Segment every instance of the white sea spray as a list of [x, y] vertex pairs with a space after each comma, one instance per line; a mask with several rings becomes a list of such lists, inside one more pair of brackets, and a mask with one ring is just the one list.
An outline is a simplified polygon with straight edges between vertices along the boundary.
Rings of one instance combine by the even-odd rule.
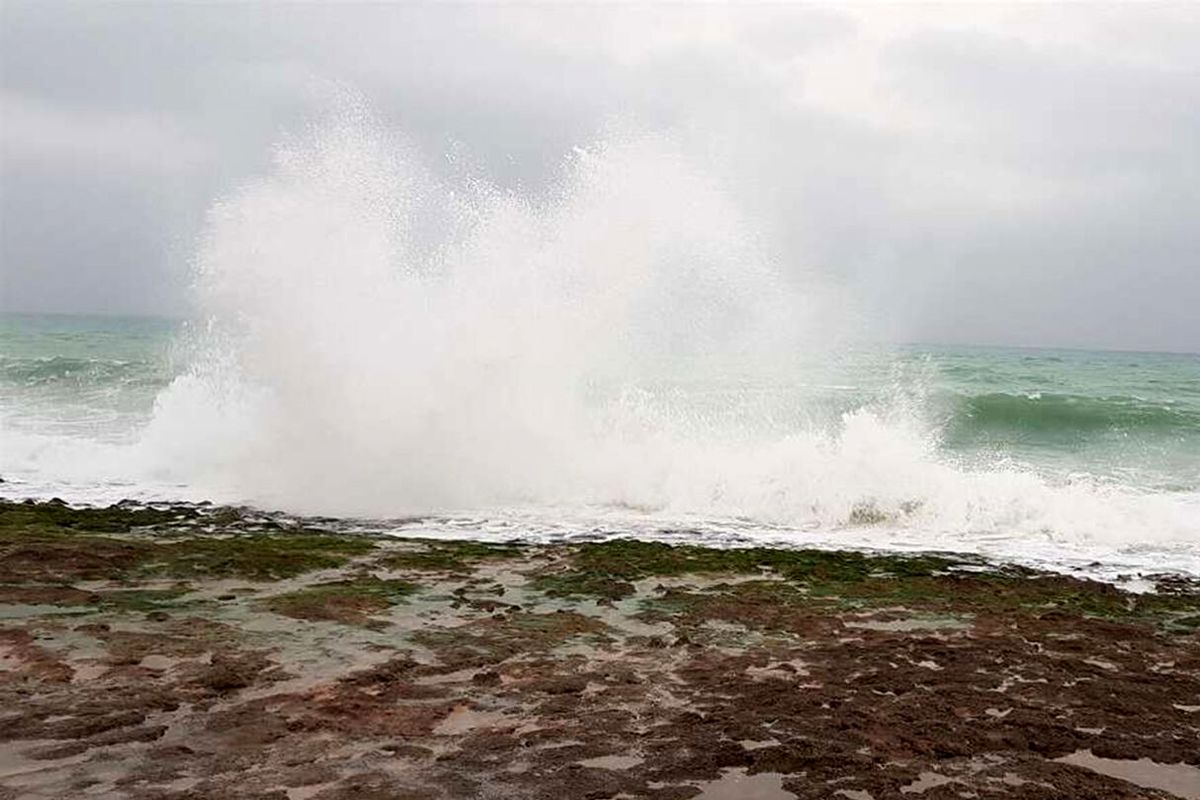
[[[1054, 426], [1064, 451], [1108, 433], [1132, 405], [1123, 400], [1086, 401], [1022, 386], [980, 392], [939, 417], [935, 369], [928, 361], [869, 360], [870, 381], [846, 374], [862, 332], [847, 293], [792, 264], [784, 264], [715, 180], [687, 159], [667, 135], [627, 135], [572, 153], [554, 189], [533, 196], [499, 189], [473, 175], [434, 176], [411, 147], [353, 106], [331, 121], [280, 145], [272, 170], [215, 203], [196, 263], [195, 300], [200, 313], [186, 367], [158, 395], [148, 421], [119, 441], [97, 441], [31, 424], [5, 425], [4, 473], [23, 477], [28, 490], [98, 500], [128, 496], [246, 502], [298, 512], [361, 517], [426, 516], [425, 532], [540, 537], [628, 533], [651, 537], [682, 528], [698, 539], [970, 551], [1054, 563], [1101, 561], [1106, 568], [1200, 570], [1200, 501], [1193, 485], [1167, 492], [1088, 471], [1037, 468], [1006, 450], [989, 451], [989, 435], [1020, 444], [1003, 426]], [[1192, 423], [1161, 402], [1155, 418], [1168, 438]], [[970, 436], [971, 451], [946, 442]]]

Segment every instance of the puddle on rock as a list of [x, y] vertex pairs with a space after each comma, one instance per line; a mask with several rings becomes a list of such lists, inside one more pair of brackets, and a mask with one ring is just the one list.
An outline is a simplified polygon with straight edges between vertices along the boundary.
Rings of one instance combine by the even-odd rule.
[[497, 711], [478, 711], [465, 706], [458, 706], [433, 729], [433, 734], [441, 736], [463, 734], [482, 727], [495, 727], [496, 723], [505, 720], [505, 713]]
[[781, 743], [776, 739], [772, 738], [763, 740], [740, 740], [739, 743], [744, 750], [751, 751], [779, 745]]
[[150, 654], [141, 659], [139, 666], [156, 671], [163, 671], [168, 670], [180, 664], [187, 662], [189, 659], [173, 657], [160, 654]]
[[612, 755], [592, 758], [578, 762], [581, 766], [593, 768], [597, 768], [613, 770], [622, 770], [629, 769], [642, 763], [644, 759], [636, 756], [620, 755]]
[[50, 761], [33, 757], [29, 754], [43, 748], [63, 744], [60, 740], [41, 739], [43, 740], [14, 740], [6, 742], [4, 747], [0, 749], [0, 780], [5, 788], [13, 788], [19, 783], [30, 785], [35, 785], [40, 775], [50, 774], [63, 767], [85, 761], [89, 756], [87, 752]]
[[88, 662], [72, 664], [73, 671], [72, 680], [73, 683], [80, 683], [94, 680], [102, 676], [110, 670], [110, 666], [106, 664], [93, 662]]
[[472, 667], [450, 672], [423, 676], [413, 681], [418, 685], [435, 686], [458, 683], [463, 683], [468, 682], [484, 670], [482, 668]]
[[846, 628], [896, 632], [902, 632], [932, 630], [960, 630], [972, 628], [972, 623], [968, 620], [951, 617], [934, 617], [918, 618], [914, 617], [890, 620], [850, 620], [842, 622]]
[[917, 780], [912, 783], [905, 786], [900, 789], [901, 793], [906, 794], [920, 794], [930, 789], [946, 784], [955, 782], [954, 779], [935, 773], [926, 771], [920, 773]]
[[1058, 762], [1082, 767], [1107, 776], [1123, 780], [1144, 788], [1158, 789], [1188, 800], [1200, 800], [1200, 768], [1186, 764], [1163, 764], [1147, 759], [1113, 759], [1097, 757], [1088, 750], [1082, 750], [1054, 760]]
[[748, 676], [756, 680], [780, 679], [785, 680], [793, 680], [798, 677], [805, 677], [809, 675], [807, 665], [802, 660], [793, 659], [786, 661], [774, 661], [763, 667], [748, 667], [745, 671]]
[[30, 618], [57, 616], [82, 616], [94, 613], [90, 607], [78, 607], [49, 604], [34, 604], [6, 603], [0, 605], [0, 619], [7, 620], [20, 620]]
[[779, 773], [762, 773], [747, 776], [745, 768], [734, 768], [726, 771], [719, 780], [698, 783], [702, 790], [701, 794], [696, 796], [695, 800], [796, 800], [796, 795], [783, 789], [782, 784], [784, 776]]

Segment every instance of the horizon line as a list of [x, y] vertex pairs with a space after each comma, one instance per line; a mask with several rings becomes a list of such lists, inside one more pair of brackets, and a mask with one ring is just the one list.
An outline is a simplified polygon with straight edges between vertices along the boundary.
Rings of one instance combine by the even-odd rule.
[[[951, 347], [1022, 350], [1052, 350], [1074, 352], [1088, 352], [1200, 356], [1200, 350], [1191, 350], [1163, 348], [1083, 346], [1077, 345], [1041, 344], [1037, 345], [945, 340], [941, 341], [920, 340], [892, 341], [875, 339], [868, 342], [874, 345], [887, 345], [899, 347]], [[0, 309], [0, 316], [51, 317], [64, 317], [141, 320], [155, 320], [167, 322], [184, 323], [195, 318], [187, 315], [165, 314], [144, 312], [100, 311], [28, 311], [8, 309]]]

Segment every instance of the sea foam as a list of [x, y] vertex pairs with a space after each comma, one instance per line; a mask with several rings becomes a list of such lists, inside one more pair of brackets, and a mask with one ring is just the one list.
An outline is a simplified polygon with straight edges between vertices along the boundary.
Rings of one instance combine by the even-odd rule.
[[1050, 475], [1007, 461], [960, 463], [939, 446], [943, 431], [923, 413], [924, 381], [911, 373], [896, 375], [889, 390], [847, 408], [817, 408], [795, 386], [838, 385], [840, 356], [862, 337], [861, 322], [845, 293], [796, 264], [778, 262], [767, 240], [714, 180], [662, 135], [627, 136], [572, 153], [553, 187], [536, 194], [504, 191], [469, 173], [434, 174], [413, 150], [359, 109], [279, 146], [270, 172], [215, 203], [197, 259], [190, 364], [157, 398], [151, 420], [134, 443], [64, 455], [43, 441], [23, 440], [21, 458], [41, 459], [43, 475], [92, 469], [112, 492], [253, 503], [298, 512], [360, 517], [423, 516], [423, 533], [552, 537], [624, 534], [656, 536], [683, 529], [693, 538], [719, 541], [732, 530], [744, 540], [889, 548], [962, 550], [1059, 563], [1095, 560], [1122, 567], [1200, 572], [1200, 505], [1194, 492], [1157, 493], [1083, 475]]

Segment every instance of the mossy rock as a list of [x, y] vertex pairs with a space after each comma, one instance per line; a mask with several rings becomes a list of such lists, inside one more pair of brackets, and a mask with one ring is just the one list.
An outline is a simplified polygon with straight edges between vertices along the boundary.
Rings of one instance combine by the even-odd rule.
[[6, 533], [31, 528], [40, 529], [44, 533], [58, 529], [61, 534], [74, 531], [104, 533], [126, 533], [137, 529], [178, 523], [196, 519], [200, 513], [196, 508], [184, 506], [163, 509], [126, 503], [119, 503], [103, 508], [76, 508], [56, 499], [44, 502], [26, 501], [22, 502], [0, 501], [0, 530]]
[[286, 578], [317, 570], [334, 568], [344, 565], [350, 557], [367, 554], [375, 549], [375, 543], [365, 538], [308, 533], [272, 533], [268, 534], [241, 534], [229, 537], [193, 538], [160, 544], [152, 555], [138, 566], [144, 574], [178, 577], [239, 577], [262, 580]]
[[154, 577], [240, 577], [259, 580], [286, 578], [314, 570], [341, 567], [352, 557], [372, 552], [376, 544], [366, 537], [320, 533], [299, 529], [215, 535], [195, 528], [178, 527], [179, 519], [196, 520], [194, 508], [163, 510], [118, 505], [103, 509], [74, 509], [58, 502], [40, 503], [0, 503], [0, 582], [68, 582], [76, 580], [130, 580]]
[[945, 557], [924, 555], [902, 556], [865, 554], [851, 551], [795, 550], [764, 548], [721, 549], [630, 540], [615, 540], [609, 542], [585, 544], [572, 548], [568, 568], [536, 577], [533, 586], [552, 597], [596, 596], [612, 600], [628, 596], [633, 593], [632, 581], [655, 576], [667, 577], [694, 574], [775, 575], [797, 582], [842, 583], [864, 581], [874, 577], [907, 577], [936, 575], [951, 569], [957, 562]]
[[353, 579], [316, 584], [296, 591], [263, 599], [259, 604], [265, 609], [284, 616], [313, 621], [332, 621], [358, 625], [366, 624], [371, 616], [405, 600], [419, 589], [418, 585], [405, 581], [380, 579], [373, 577], [360, 577]]
[[459, 574], [470, 572], [482, 562], [522, 558], [528, 553], [529, 547], [520, 545], [487, 543], [467, 541], [440, 541], [436, 542], [410, 542], [415, 549], [392, 552], [378, 560], [381, 565], [393, 569], [432, 572], [445, 572]]
[[96, 605], [99, 609], [133, 613], [157, 611], [181, 607], [181, 598], [193, 591], [188, 585], [178, 585], [162, 589], [121, 589], [99, 592]]

